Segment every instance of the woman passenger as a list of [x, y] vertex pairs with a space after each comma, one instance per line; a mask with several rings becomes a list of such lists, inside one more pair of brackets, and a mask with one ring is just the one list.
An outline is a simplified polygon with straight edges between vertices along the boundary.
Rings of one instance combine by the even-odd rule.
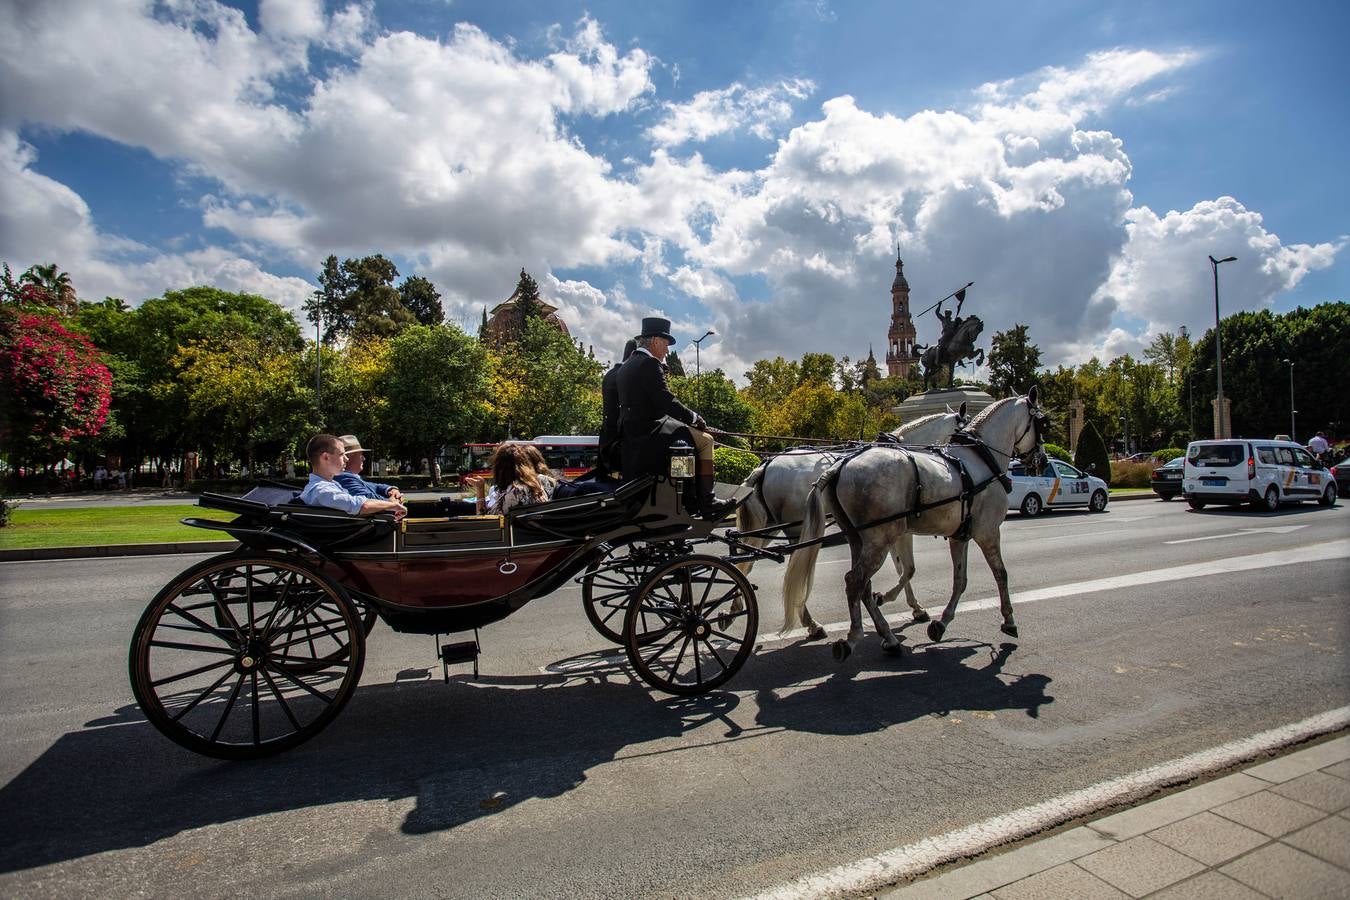
[[494, 489], [487, 499], [487, 508], [490, 513], [505, 514], [512, 508], [545, 502], [550, 499], [557, 483], [545, 464], [542, 473], [536, 469], [531, 457], [530, 450], [537, 454], [537, 449], [523, 444], [505, 443], [497, 448], [492, 457], [490, 464], [493, 473]]

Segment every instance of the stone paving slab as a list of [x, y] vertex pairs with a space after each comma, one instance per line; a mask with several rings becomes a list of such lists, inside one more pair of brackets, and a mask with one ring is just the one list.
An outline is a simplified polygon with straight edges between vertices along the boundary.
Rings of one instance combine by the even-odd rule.
[[1042, 839], [1038, 839], [882, 895], [889, 899], [996, 900], [1145, 897], [1167, 900], [1243, 900], [1263, 897], [1350, 898], [1350, 807], [1345, 804], [1345, 787], [1350, 779], [1350, 736], [1316, 745]]

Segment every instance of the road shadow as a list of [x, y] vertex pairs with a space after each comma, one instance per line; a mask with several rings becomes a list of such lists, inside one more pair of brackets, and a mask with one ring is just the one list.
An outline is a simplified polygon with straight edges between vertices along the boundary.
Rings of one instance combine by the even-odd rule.
[[1272, 511], [1245, 505], [1222, 506], [1208, 505], [1202, 509], [1191, 508], [1186, 511], [1188, 515], [1221, 518], [1234, 518], [1248, 520], [1274, 519], [1296, 517], [1301, 515], [1330, 512], [1336, 506], [1326, 507], [1321, 505], [1314, 500], [1309, 500], [1304, 502], [1284, 504]]
[[[559, 797], [585, 782], [590, 771], [638, 744], [646, 754], [678, 750], [681, 735], [709, 725], [713, 741], [741, 737], [744, 729], [732, 719], [742, 699], [727, 691], [694, 698], [673, 698], [652, 692], [632, 675], [621, 653], [611, 649], [557, 661], [543, 674], [441, 682], [439, 670], [404, 670], [393, 683], [362, 687], [334, 724], [311, 741], [278, 757], [250, 762], [224, 762], [198, 756], [167, 741], [131, 703], [62, 737], [0, 791], [0, 873], [30, 868], [113, 850], [145, 846], [187, 830], [274, 813], [362, 800], [415, 801], [400, 827], [408, 835], [448, 830], [530, 799]], [[814, 643], [760, 650], [732, 683], [738, 691], [752, 690], [761, 704], [753, 729], [782, 728], [818, 733], [858, 734], [949, 709], [1021, 709], [1032, 715], [1049, 701], [1046, 676], [1002, 674], [1012, 644], [995, 652], [986, 645], [939, 645], [898, 658], [862, 649], [843, 665], [835, 663], [826, 644]], [[995, 661], [982, 666], [967, 665], [992, 653]], [[856, 677], [864, 665], [871, 677]]]
[[[835, 663], [827, 645], [801, 645], [755, 659], [757, 725], [823, 734], [850, 735], [869, 733], [925, 716], [949, 714], [953, 711], [1023, 711], [1029, 718], [1039, 717], [1041, 707], [1055, 702], [1045, 691], [1053, 679], [1043, 674], [1004, 671], [1017, 645], [1005, 642], [996, 648], [986, 643], [930, 643], [895, 656], [882, 651], [878, 640], [871, 635], [845, 663]], [[808, 687], [797, 689], [787, 671], [795, 672], [795, 683], [814, 680]]]

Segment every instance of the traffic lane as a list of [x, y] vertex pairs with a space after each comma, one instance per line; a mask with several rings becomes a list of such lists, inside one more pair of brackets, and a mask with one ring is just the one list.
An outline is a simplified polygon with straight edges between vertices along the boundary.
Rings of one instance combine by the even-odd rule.
[[[1114, 592], [1029, 605], [1021, 614], [1037, 635], [1013, 652], [955, 642], [895, 660], [880, 653], [873, 637], [848, 665], [838, 667], [824, 645], [769, 644], [733, 682], [738, 691], [690, 702], [653, 697], [613, 663], [559, 678], [489, 675], [480, 684], [366, 683], [351, 706], [326, 734], [282, 758], [248, 766], [215, 763], [178, 750], [128, 711], [66, 736], [0, 792], [0, 809], [19, 809], [24, 845], [5, 851], [4, 860], [48, 860], [53, 884], [99, 886], [108, 867], [81, 862], [89, 853], [117, 849], [121, 871], [171, 891], [186, 886], [166, 865], [275, 890], [262, 872], [288, 871], [297, 889], [397, 884], [392, 893], [440, 892], [451, 877], [466, 895], [550, 892], [588, 894], [682, 891], [688, 883], [738, 890], [883, 849], [923, 834], [991, 814], [985, 798], [1015, 793], [1029, 802], [1082, 786], [1060, 770], [1091, 782], [1312, 713], [1344, 696], [1342, 658], [1329, 684], [1321, 650], [1303, 645], [1344, 646], [1343, 636], [1321, 634], [1309, 613], [1328, 597], [1287, 597], [1288, 573], [1277, 570], [1147, 593]], [[1177, 691], [1192, 666], [1208, 669], [1217, 622], [1254, 650], [1236, 668], [1221, 645], [1205, 690]], [[72, 842], [65, 821], [33, 817], [57, 809], [98, 826]], [[1265, 629], [1292, 619], [1285, 608], [1298, 609], [1311, 633], [1280, 638]], [[99, 774], [126, 769], [155, 773], [150, 783], [112, 784]], [[927, 819], [901, 800], [917, 796], [945, 813]], [[1267, 605], [1260, 612], [1234, 602], [1239, 584]], [[1313, 583], [1344, 583], [1344, 564], [1312, 577]], [[536, 880], [562, 863], [575, 885]], [[1271, 703], [1292, 682], [1301, 685], [1297, 703]], [[1005, 764], [992, 782], [984, 773], [991, 759]], [[504, 878], [500, 858], [520, 859]], [[1208, 708], [1220, 725], [1202, 729]], [[1189, 730], [1197, 739], [1168, 746]], [[1193, 706], [1191, 723], [1173, 720]], [[907, 824], [896, 831], [897, 808]]]

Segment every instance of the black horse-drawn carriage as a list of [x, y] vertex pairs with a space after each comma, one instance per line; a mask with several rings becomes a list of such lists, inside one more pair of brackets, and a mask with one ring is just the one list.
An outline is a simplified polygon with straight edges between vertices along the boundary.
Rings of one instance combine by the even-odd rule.
[[612, 494], [595, 494], [514, 509], [504, 516], [447, 516], [439, 501], [412, 501], [401, 523], [386, 514], [360, 518], [295, 503], [291, 489], [261, 486], [243, 497], [203, 494], [198, 505], [236, 514], [232, 522], [187, 518], [186, 524], [225, 531], [240, 542], [239, 550], [193, 565], [163, 588], [144, 611], [133, 636], [128, 666], [136, 699], [150, 722], [176, 742], [196, 752], [227, 759], [264, 756], [292, 748], [324, 729], [351, 699], [363, 670], [366, 637], [379, 619], [396, 631], [430, 635], [473, 634], [473, 640], [436, 644], [442, 663], [477, 661], [477, 628], [497, 621], [573, 579], [580, 581], [586, 614], [602, 636], [623, 646], [634, 672], [658, 690], [694, 695], [719, 687], [738, 671], [754, 649], [758, 620], [754, 589], [729, 558], [696, 553], [697, 545], [714, 538], [714, 525], [686, 512], [681, 479], [651, 476], [625, 483]]

